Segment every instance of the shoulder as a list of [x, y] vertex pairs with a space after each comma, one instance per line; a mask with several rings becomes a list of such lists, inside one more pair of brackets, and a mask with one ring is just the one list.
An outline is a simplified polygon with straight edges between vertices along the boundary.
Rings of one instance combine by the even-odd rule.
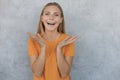
[[33, 42], [33, 40], [30, 36], [30, 38], [28, 38], [28, 42]]
[[67, 37], [73, 37], [71, 35], [64, 33], [62, 33], [61, 36], [58, 41], [59, 42], [63, 40]]
[[64, 33], [62, 34], [64, 38], [69, 37], [73, 37], [69, 34]]
[[30, 37], [29, 39], [28, 37], [28, 44], [34, 44], [35, 42], [35, 40], [34, 39]]

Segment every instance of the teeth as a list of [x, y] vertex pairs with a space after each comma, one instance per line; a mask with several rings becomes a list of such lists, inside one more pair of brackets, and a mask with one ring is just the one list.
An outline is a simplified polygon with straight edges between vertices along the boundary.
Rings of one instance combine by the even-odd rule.
[[49, 25], [55, 25], [55, 23], [46, 23]]

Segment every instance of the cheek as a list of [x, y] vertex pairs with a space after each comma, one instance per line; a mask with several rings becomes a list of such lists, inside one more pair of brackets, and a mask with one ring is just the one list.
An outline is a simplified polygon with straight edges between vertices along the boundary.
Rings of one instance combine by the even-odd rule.
[[63, 22], [62, 21], [62, 20], [63, 19], [59, 18], [55, 20], [59, 23]]
[[44, 16], [40, 19], [43, 21], [43, 22], [47, 20], [48, 18]]

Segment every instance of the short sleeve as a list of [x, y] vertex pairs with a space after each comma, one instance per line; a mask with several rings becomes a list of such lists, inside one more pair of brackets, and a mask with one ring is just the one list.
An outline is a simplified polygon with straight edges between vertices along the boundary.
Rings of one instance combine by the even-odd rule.
[[65, 50], [64, 55], [67, 56], [74, 56], [74, 43], [72, 43], [68, 45], [65, 47]]
[[30, 38], [28, 40], [28, 55], [31, 56], [36, 55], [37, 51], [34, 44], [33, 40]]

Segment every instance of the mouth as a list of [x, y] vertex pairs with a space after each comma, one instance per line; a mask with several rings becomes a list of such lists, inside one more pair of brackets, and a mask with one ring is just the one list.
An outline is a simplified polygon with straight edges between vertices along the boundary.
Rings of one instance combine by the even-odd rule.
[[55, 23], [51, 23], [47, 22], [48, 25], [55, 25]]

